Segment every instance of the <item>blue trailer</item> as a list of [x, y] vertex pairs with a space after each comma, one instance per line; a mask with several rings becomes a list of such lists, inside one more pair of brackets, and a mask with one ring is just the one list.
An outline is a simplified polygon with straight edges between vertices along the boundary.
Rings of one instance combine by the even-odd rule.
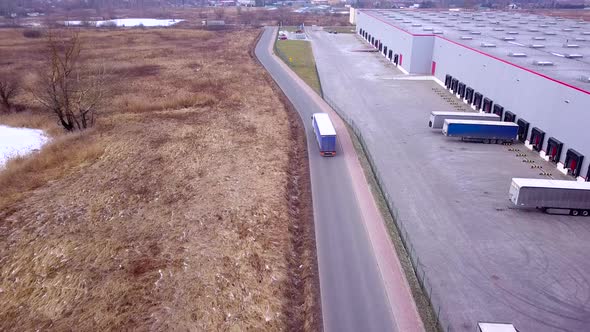
[[319, 148], [321, 156], [336, 156], [336, 132], [332, 123], [327, 113], [316, 113], [312, 115], [312, 122], [313, 128]]
[[464, 140], [476, 141], [492, 143], [493, 142], [497, 143], [512, 142], [515, 140], [518, 133], [519, 126], [517, 124], [510, 122], [487, 121], [469, 120], [463, 120], [447, 119], [444, 123], [442, 131], [443, 135], [451, 137], [460, 137]]

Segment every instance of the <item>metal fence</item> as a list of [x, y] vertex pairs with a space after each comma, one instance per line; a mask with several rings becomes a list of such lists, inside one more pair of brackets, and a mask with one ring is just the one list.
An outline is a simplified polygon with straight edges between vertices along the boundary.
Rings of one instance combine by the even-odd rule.
[[328, 97], [324, 95], [323, 98], [352, 129], [357, 137], [368, 160], [371, 169], [374, 175], [380, 191], [386, 202], [387, 207], [399, 232], [403, 244], [409, 256], [420, 286], [427, 296], [433, 309], [438, 326], [445, 331], [452, 332], [453, 330], [450, 324], [450, 319], [441, 308], [442, 304], [440, 297], [433, 292], [432, 283], [426, 273], [423, 265], [422, 265], [413, 245], [410, 241], [406, 226], [409, 222], [400, 217], [399, 211], [395, 204], [394, 200], [385, 189], [383, 178], [377, 167], [374, 159], [371, 154], [361, 131], [356, 122], [344, 112]]

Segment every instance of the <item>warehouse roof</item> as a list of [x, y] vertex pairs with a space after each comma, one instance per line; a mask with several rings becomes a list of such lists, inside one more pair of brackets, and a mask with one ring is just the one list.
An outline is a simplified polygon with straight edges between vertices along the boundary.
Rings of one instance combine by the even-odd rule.
[[366, 13], [396, 28], [413, 35], [433, 35], [461, 45], [476, 51], [540, 74], [585, 91], [590, 91], [590, 22], [580, 21], [522, 13], [493, 11], [475, 12], [425, 11], [407, 10], [362, 10]]

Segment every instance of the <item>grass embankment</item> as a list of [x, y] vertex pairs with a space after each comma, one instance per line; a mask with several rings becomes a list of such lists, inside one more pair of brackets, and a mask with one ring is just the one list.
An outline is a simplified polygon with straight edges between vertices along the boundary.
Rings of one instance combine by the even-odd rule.
[[276, 46], [280, 58], [304, 81], [316, 92], [321, 95], [321, 87], [314, 57], [311, 45], [309, 41], [299, 40], [276, 40]]
[[[317, 277], [314, 269], [313, 230], [309, 224], [310, 198], [306, 170], [303, 130], [294, 122], [265, 77], [265, 71], [247, 54], [260, 30], [216, 32], [175, 29], [82, 31], [84, 67], [92, 70], [105, 65], [109, 74], [109, 102], [94, 129], [78, 134], [63, 134], [53, 125], [55, 120], [40, 112], [31, 95], [24, 93], [16, 100], [30, 111], [1, 117], [1, 123], [39, 127], [52, 131], [53, 143], [31, 157], [10, 161], [0, 175], [0, 330], [135, 330], [264, 331], [318, 329], [318, 303], [312, 288]], [[21, 30], [0, 30], [1, 69], [32, 82], [35, 71], [43, 68], [46, 55], [43, 39], [23, 39]]]

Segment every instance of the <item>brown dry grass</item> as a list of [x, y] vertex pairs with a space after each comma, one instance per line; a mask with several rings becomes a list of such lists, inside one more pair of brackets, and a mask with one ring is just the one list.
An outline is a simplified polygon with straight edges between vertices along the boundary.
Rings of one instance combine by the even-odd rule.
[[[85, 67], [91, 68], [106, 64], [111, 76], [109, 82], [113, 95], [96, 128], [81, 134], [64, 135], [37, 110], [31, 96], [21, 95], [19, 102], [31, 109], [28, 113], [0, 117], [0, 123], [35, 126], [52, 131], [53, 142], [36, 155], [11, 161], [0, 175], [0, 330], [232, 330], [314, 330], [320, 326], [308, 179], [302, 130], [271, 87], [267, 76], [247, 53], [259, 31], [249, 30], [231, 33], [165, 29], [159, 30], [83, 31]], [[0, 52], [9, 69], [24, 76], [42, 66], [43, 41], [24, 39], [20, 30], [0, 30]]]

